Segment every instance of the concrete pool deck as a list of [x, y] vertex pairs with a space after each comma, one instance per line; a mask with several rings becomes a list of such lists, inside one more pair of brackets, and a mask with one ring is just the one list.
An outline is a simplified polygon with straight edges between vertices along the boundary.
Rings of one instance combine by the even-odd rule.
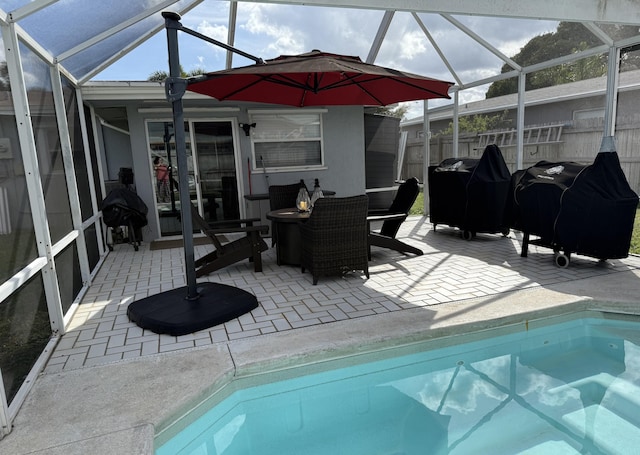
[[567, 269], [555, 267], [551, 250], [531, 246], [528, 259], [519, 257], [520, 235], [512, 232], [508, 238], [496, 235], [481, 235], [470, 243], [461, 239], [455, 230], [439, 226], [436, 233], [424, 218], [414, 217], [404, 224], [400, 236], [426, 252], [422, 257], [407, 257], [385, 250], [374, 249], [369, 280], [357, 273], [343, 278], [321, 278], [317, 286], [312, 286], [309, 274], [302, 275], [298, 268], [276, 266], [273, 248], [264, 255], [265, 272], [257, 275], [246, 262], [209, 276], [208, 280], [240, 286], [254, 293], [262, 305], [252, 313], [221, 326], [182, 337], [161, 336], [140, 329], [126, 319], [126, 305], [136, 299], [185, 284], [180, 249], [150, 251], [146, 244], [136, 253], [130, 245], [120, 245], [109, 255], [74, 316], [70, 329], [62, 338], [15, 420], [12, 433], [0, 441], [0, 453], [23, 454], [153, 454], [155, 435], [234, 379], [290, 368], [368, 352], [557, 315], [589, 310], [640, 314], [640, 257], [602, 262], [576, 255]]

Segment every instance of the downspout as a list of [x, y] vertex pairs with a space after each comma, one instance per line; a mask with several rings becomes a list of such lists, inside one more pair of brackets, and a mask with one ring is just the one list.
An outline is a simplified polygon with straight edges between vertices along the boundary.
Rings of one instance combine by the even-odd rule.
[[457, 88], [454, 92], [453, 115], [453, 142], [452, 147], [453, 158], [457, 158], [459, 155], [459, 143], [458, 145], [459, 137], [459, 91]]
[[605, 104], [604, 129], [600, 152], [612, 151], [616, 151], [614, 137], [615, 133], [617, 106], [620, 56], [620, 49], [612, 46], [609, 50]]
[[517, 124], [516, 128], [517, 136], [516, 159], [516, 170], [523, 169], [524, 141], [524, 126], [525, 106], [526, 84], [526, 74], [520, 71], [518, 79], [518, 96], [517, 119]]
[[429, 207], [430, 205], [428, 187], [428, 168], [430, 164], [430, 124], [428, 108], [428, 100], [423, 100], [423, 138], [424, 140], [423, 151], [423, 210], [425, 215], [429, 215]]

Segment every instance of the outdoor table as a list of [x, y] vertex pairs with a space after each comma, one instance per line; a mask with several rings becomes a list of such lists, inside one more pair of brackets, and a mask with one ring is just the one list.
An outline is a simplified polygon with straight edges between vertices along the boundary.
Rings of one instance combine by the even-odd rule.
[[266, 215], [267, 219], [273, 221], [274, 228], [277, 232], [276, 255], [278, 265], [295, 265], [299, 266], [301, 263], [301, 235], [299, 227], [299, 222], [308, 220], [311, 212], [300, 212], [295, 208], [286, 208], [268, 212]]
[[[267, 212], [270, 210], [269, 203], [269, 193], [253, 193], [251, 194], [246, 194], [243, 196], [247, 204], [247, 216], [250, 218], [256, 217], [264, 220]], [[323, 190], [324, 197], [335, 197], [336, 192], [332, 190]], [[273, 233], [269, 234], [273, 236]]]

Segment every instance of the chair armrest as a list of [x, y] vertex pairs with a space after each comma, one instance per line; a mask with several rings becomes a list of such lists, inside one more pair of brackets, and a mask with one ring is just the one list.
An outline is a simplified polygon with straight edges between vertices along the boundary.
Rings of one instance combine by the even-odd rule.
[[217, 221], [209, 222], [207, 223], [209, 227], [213, 229], [219, 226], [223, 226], [231, 224], [244, 224], [248, 226], [252, 226], [254, 222], [259, 222], [262, 220], [259, 218], [246, 218], [244, 219], [234, 219]]
[[270, 226], [264, 225], [259, 225], [253, 226], [252, 224], [251, 226], [241, 227], [233, 227], [214, 229], [207, 229], [206, 232], [212, 234], [239, 233], [243, 233], [258, 232], [262, 234], [267, 234]]
[[388, 209], [371, 209], [367, 211], [367, 216], [374, 216], [385, 215], [390, 213]]
[[397, 214], [375, 215], [371, 216], [367, 216], [367, 221], [370, 222], [375, 221], [396, 220], [400, 220], [405, 219], [408, 215], [404, 213], [395, 213]]

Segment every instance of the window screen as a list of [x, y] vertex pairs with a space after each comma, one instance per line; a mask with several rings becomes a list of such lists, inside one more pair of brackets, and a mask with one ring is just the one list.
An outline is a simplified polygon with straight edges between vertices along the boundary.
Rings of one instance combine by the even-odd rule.
[[299, 167], [322, 166], [322, 120], [320, 113], [252, 113], [250, 121], [256, 125], [252, 130], [252, 142], [256, 167], [261, 168], [278, 168]]

